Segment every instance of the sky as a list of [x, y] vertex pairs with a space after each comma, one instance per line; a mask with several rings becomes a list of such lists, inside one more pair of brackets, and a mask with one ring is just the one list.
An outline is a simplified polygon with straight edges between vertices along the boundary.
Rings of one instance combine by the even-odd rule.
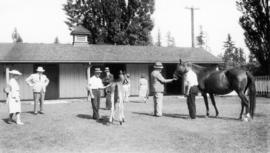
[[[195, 21], [195, 36], [199, 34], [200, 25], [206, 34], [207, 40], [207, 45], [211, 53], [215, 55], [218, 55], [224, 51], [223, 45], [228, 33], [230, 33], [237, 47], [242, 47], [248, 55], [248, 50], [245, 45], [244, 40], [243, 31], [239, 24], [239, 18], [241, 14], [236, 7], [236, 0], [156, 0], [155, 5], [155, 11], [153, 18], [155, 26], [152, 32], [153, 40], [156, 41], [158, 28], [160, 29], [162, 37], [162, 44], [166, 47], [166, 34], [170, 31], [171, 35], [175, 38], [176, 46], [183, 47], [191, 47], [191, 31], [190, 10], [186, 9], [186, 7], [194, 7], [200, 9], [195, 11], [194, 17]], [[62, 9], [67, 0], [0, 0], [0, 42], [12, 42], [11, 35], [15, 27], [16, 27], [24, 42], [31, 43], [52, 43], [57, 36], [59, 39], [60, 43], [71, 43], [72, 41], [68, 27], [64, 22], [67, 17]]]

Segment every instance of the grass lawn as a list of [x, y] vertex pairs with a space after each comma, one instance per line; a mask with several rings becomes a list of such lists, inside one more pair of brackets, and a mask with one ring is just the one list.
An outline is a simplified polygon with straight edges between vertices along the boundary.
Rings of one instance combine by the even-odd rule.
[[[1, 133], [0, 140], [0, 153], [55, 153], [59, 152], [64, 153], [127, 153], [187, 153], [191, 152], [198, 153], [265, 153], [270, 152], [270, 99], [262, 98], [257, 98], [256, 116], [254, 120], [249, 122], [244, 122], [237, 120], [240, 112], [240, 100], [236, 97], [217, 97], [216, 99], [220, 114], [220, 118], [205, 118], [205, 107], [202, 98], [196, 100], [198, 118], [195, 120], [186, 119], [188, 113], [185, 99], [174, 96], [166, 96], [164, 99], [163, 117], [152, 117], [153, 105], [152, 96], [148, 104], [138, 102], [137, 98], [132, 98], [130, 103], [125, 104], [125, 113], [127, 121], [121, 127], [119, 123], [109, 124], [102, 122], [97, 122], [91, 119], [92, 112], [90, 103], [82, 100], [67, 100], [71, 103], [59, 104], [49, 104], [45, 105], [45, 115], [38, 115], [36, 116], [31, 113], [34, 105], [28, 104], [22, 104], [22, 119], [25, 124], [24, 126], [17, 126], [15, 123], [10, 125], [6, 124], [4, 120], [8, 116], [7, 105], [0, 103], [0, 129]], [[109, 111], [102, 109], [100, 113], [105, 119], [109, 115]], [[212, 105], [210, 103], [210, 115], [215, 115]], [[104, 108], [104, 98], [102, 101], [102, 108]]]

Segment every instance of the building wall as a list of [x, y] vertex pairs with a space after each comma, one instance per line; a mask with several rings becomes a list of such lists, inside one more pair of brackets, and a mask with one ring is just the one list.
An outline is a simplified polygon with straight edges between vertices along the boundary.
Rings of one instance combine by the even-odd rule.
[[130, 94], [133, 95], [138, 95], [139, 93], [139, 80], [142, 74], [144, 74], [147, 80], [149, 80], [149, 64], [126, 64], [126, 69], [128, 74], [129, 72], [130, 76], [131, 84]]
[[[20, 87], [20, 91], [21, 99], [33, 99], [33, 96], [31, 87], [29, 87], [25, 81], [25, 79], [33, 73], [33, 64], [12, 64], [7, 66], [11, 69], [9, 70], [15, 69], [21, 72], [22, 74], [18, 81]], [[0, 66], [0, 100], [4, 100], [6, 99], [6, 95], [4, 94], [3, 89], [6, 87], [5, 72], [6, 65], [2, 64]]]
[[71, 98], [82, 97], [86, 97], [87, 76], [87, 72], [86, 74], [87, 69], [85, 65], [81, 64], [60, 64], [59, 67], [59, 90], [60, 88], [59, 98]]

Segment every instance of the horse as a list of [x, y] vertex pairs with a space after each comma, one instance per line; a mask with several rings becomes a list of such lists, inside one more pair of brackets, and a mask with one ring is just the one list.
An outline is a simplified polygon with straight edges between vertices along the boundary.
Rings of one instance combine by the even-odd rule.
[[[253, 119], [255, 111], [256, 103], [256, 96], [255, 79], [251, 73], [238, 67], [233, 68], [225, 70], [219, 70], [215, 67], [203, 67], [195, 64], [191, 64], [191, 69], [197, 74], [198, 82], [198, 86], [204, 99], [205, 104], [206, 108], [206, 117], [209, 117], [209, 108], [208, 103], [207, 94], [209, 94], [216, 113], [216, 117], [218, 117], [219, 113], [218, 109], [217, 109], [215, 100], [214, 95], [224, 95], [234, 91], [236, 92], [241, 100], [241, 110], [239, 118], [241, 120], [242, 118], [244, 106], [246, 111], [244, 121], [247, 121], [250, 117]], [[178, 79], [180, 77], [184, 77], [184, 75], [187, 71], [187, 67], [189, 64], [189, 62], [184, 62], [180, 59], [178, 64], [174, 73], [174, 77]], [[249, 90], [249, 101], [245, 95], [245, 94], [248, 88]]]
[[118, 108], [119, 120], [120, 125], [122, 125], [124, 121], [125, 123], [124, 108], [124, 101], [125, 97], [124, 95], [125, 91], [124, 86], [125, 85], [127, 81], [125, 75], [121, 74], [120, 73], [118, 81], [117, 79], [108, 86], [111, 88], [111, 105], [109, 121], [111, 123], [113, 122], [115, 118], [114, 118], [116, 111], [117, 107]]

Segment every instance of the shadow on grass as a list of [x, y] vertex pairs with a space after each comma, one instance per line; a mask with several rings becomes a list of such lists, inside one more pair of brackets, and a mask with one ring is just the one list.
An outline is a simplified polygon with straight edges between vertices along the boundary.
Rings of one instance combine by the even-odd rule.
[[8, 118], [3, 118], [5, 119], [1, 119], [7, 124], [8, 124]]
[[[163, 116], [172, 118], [176, 118], [185, 119], [189, 120], [190, 118], [188, 114], [175, 114], [163, 113]], [[239, 119], [238, 118], [226, 117], [219, 117], [211, 116], [207, 117], [204, 115], [196, 115], [196, 118], [206, 118], [215, 119], [228, 120], [239, 121]], [[133, 114], [135, 114], [149, 116], [155, 117], [155, 116], [149, 113], [133, 112]]]
[[79, 114], [75, 116], [79, 117], [77, 118], [88, 119], [93, 119], [91, 115], [85, 114]]
[[21, 112], [23, 113], [32, 114], [33, 115], [37, 115], [33, 112], [35, 111], [29, 111], [25, 112]]
[[134, 114], [143, 115], [147, 116], [151, 116], [154, 117], [154, 115], [150, 113], [146, 113], [136, 112], [131, 112]]

